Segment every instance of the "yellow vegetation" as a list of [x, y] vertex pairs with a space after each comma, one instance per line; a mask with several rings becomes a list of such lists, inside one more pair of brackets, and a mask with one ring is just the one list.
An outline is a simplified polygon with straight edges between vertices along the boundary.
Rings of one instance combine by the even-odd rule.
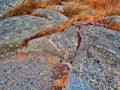
[[40, 8], [46, 8], [47, 6], [56, 4], [60, 3], [61, 0], [51, 0], [47, 2], [36, 2], [36, 0], [24, 0], [22, 3], [16, 6], [15, 7], [4, 14], [3, 18], [8, 18], [14, 16], [20, 15], [24, 15], [31, 14], [35, 9]]
[[35, 0], [25, 0], [24, 2], [16, 6], [12, 9], [10, 10], [6, 13], [5, 13], [3, 17], [6, 18], [13, 16], [22, 15], [24, 15], [32, 13], [35, 8], [36, 10], [35, 4], [36, 4]]
[[53, 81], [52, 86], [52, 90], [55, 90], [54, 87], [61, 87], [65, 86], [68, 76], [68, 74], [64, 74], [66, 75], [62, 75], [64, 76], [60, 79]]
[[81, 4], [73, 3], [74, 2], [70, 3], [69, 3], [64, 6], [63, 10], [63, 14], [65, 14], [65, 15], [70, 17], [81, 13], [84, 9], [81, 7]]
[[[106, 15], [120, 15], [120, 0], [83, 0], [83, 1], [87, 6], [94, 8], [96, 10], [99, 12], [99, 14], [102, 14], [102, 12], [101, 11], [103, 11], [104, 14], [106, 12]], [[100, 12], [99, 11], [100, 11]]]

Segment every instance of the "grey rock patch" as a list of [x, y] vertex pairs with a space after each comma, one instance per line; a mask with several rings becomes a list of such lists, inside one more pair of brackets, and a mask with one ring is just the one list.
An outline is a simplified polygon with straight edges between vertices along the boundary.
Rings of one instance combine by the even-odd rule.
[[8, 11], [14, 7], [15, 6], [23, 2], [23, 0], [0, 0], [0, 14], [3, 15]]
[[50, 0], [48, 0], [35, 0], [38, 2], [46, 2]]
[[48, 9], [38, 9], [34, 11], [33, 14], [40, 14], [46, 17], [51, 20], [59, 22], [63, 22], [67, 20], [68, 20], [68, 18], [59, 12]]
[[81, 70], [83, 74], [81, 78], [85, 80], [90, 84], [93, 89], [98, 90], [104, 90], [109, 87], [110, 88], [114, 90], [117, 90], [117, 86], [116, 82], [117, 82], [115, 71], [119, 71], [120, 69], [120, 52], [119, 54], [120, 48], [119, 50], [120, 42], [120, 32], [108, 29], [102, 27], [94, 26], [86, 26], [81, 28], [81, 35], [82, 39], [80, 48], [79, 48], [75, 58], [74, 57], [73, 68], [73, 73], [79, 73]]
[[61, 5], [64, 5], [68, 3], [69, 2], [61, 2]]
[[81, 24], [83, 25], [87, 25], [88, 23], [89, 22], [79, 21], [75, 21], [74, 20], [73, 25], [77, 26]]
[[77, 76], [72, 73], [70, 73], [67, 81], [67, 85], [66, 90], [96, 90], [92, 88], [91, 88], [90, 84], [82, 78]]
[[116, 16], [118, 15], [114, 16], [109, 16], [105, 17], [105, 19], [107, 23], [114, 22], [119, 22], [120, 24], [120, 16]]
[[17, 42], [29, 37], [37, 33], [40, 29], [45, 28], [47, 25], [50, 26], [58, 24], [53, 22], [54, 21], [50, 21], [44, 18], [42, 18], [31, 16], [27, 16], [27, 15], [25, 16], [18, 16], [5, 19], [0, 22], [0, 44], [3, 44], [9, 42]]
[[0, 64], [0, 89], [4, 89], [6, 88], [8, 90], [11, 88], [14, 90], [30, 90], [34, 89], [45, 90], [51, 90], [52, 81], [51, 78], [51, 69], [50, 67], [43, 64], [42, 65], [41, 59], [35, 58], [37, 57], [32, 57], [32, 58], [24, 60], [19, 61], [15, 61], [11, 62], [12, 61], [8, 61], [1, 63]]
[[78, 31], [78, 28], [71, 26], [70, 27], [66, 27], [64, 32], [62, 32], [51, 35], [40, 38], [39, 38], [35, 40], [30, 41], [28, 47], [26, 47], [22, 50], [25, 52], [26, 50], [27, 52], [32, 51], [39, 51], [40, 48], [41, 50], [41, 48], [47, 52], [54, 54], [60, 57], [65, 60], [68, 60], [74, 58], [76, 50], [77, 42], [77, 36], [76, 32]]
[[62, 5], [53, 5], [48, 7], [51, 9], [55, 9], [56, 10], [63, 11], [64, 6]]

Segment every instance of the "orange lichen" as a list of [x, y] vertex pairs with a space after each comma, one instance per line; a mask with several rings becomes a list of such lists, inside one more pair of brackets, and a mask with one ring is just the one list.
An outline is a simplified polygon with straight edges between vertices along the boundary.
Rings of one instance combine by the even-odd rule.
[[49, 61], [45, 63], [48, 65], [54, 65], [54, 62], [53, 61]]
[[62, 75], [64, 76], [60, 79], [53, 81], [52, 86], [52, 90], [55, 90], [54, 87], [62, 87], [66, 85], [67, 77], [68, 79], [68, 74], [64, 74], [66, 75]]
[[16, 54], [18, 55], [13, 56], [13, 59], [18, 60], [22, 60], [30, 58], [30, 56], [25, 53], [21, 52], [21, 53]]
[[73, 21], [77, 21], [79, 19], [79, 15], [77, 16], [75, 16], [71, 18], [67, 21], [62, 23], [55, 28], [54, 29], [51, 27], [48, 28], [47, 26], [45, 29], [38, 30], [40, 31], [38, 32], [34, 35], [22, 41], [22, 46], [27, 46], [29, 41], [35, 39], [48, 35], [55, 33], [64, 31], [64, 28], [67, 26], [71, 26]]
[[118, 90], [120, 90], [120, 80], [118, 83]]
[[79, 72], [79, 76], [82, 76], [84, 74], [81, 72]]

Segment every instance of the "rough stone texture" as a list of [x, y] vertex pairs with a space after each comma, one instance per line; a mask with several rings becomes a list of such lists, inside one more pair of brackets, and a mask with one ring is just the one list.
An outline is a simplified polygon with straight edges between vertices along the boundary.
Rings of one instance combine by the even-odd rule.
[[53, 5], [48, 7], [51, 9], [56, 10], [63, 11], [64, 6], [62, 5]]
[[106, 22], [110, 23], [111, 22], [119, 22], [120, 24], [120, 16], [116, 16], [118, 15], [114, 16], [108, 16], [105, 18]]
[[[15, 56], [17, 52], [15, 53], [10, 52], [5, 58], [4, 56], [4, 59], [1, 56], [0, 60], [1, 62], [0, 63], [0, 90], [12, 90], [10, 89], [15, 90], [51, 90], [52, 84], [53, 79], [51, 78], [52, 72], [51, 73], [52, 69], [52, 66], [47, 65], [46, 62], [52, 59], [45, 53], [40, 55], [38, 53], [37, 56], [33, 53], [28, 53], [29, 58], [28, 56], [25, 60], [24, 57], [22, 60], [16, 59], [18, 58], [13, 58], [13, 56]], [[58, 58], [54, 56], [53, 55], [52, 61], [58, 62], [57, 61], [60, 59]], [[13, 54], [10, 56], [8, 55]], [[2, 62], [1, 60], [3, 59], [3, 61]]]
[[[49, 48], [45, 48], [47, 52], [49, 50], [56, 54], [61, 55], [59, 56], [63, 56], [61, 57], [65, 59], [65, 60], [74, 58], [76, 50], [77, 42], [77, 34], [78, 28], [74, 27], [67, 27], [64, 32], [55, 34], [50, 37], [52, 38], [50, 38], [48, 43], [47, 41], [45, 46]], [[53, 47], [55, 48], [50, 50], [50, 47], [47, 46], [50, 45], [51, 43], [51, 47]]]
[[68, 20], [68, 18], [59, 12], [48, 9], [38, 9], [33, 12], [35, 14], [40, 14], [47, 17], [50, 21], [51, 20], [62, 22]]
[[0, 16], [2, 17], [4, 13], [11, 9], [15, 6], [21, 3], [22, 2], [24, 1], [22, 0], [0, 0]]
[[31, 16], [27, 16], [27, 15], [25, 16], [20, 16], [12, 17], [7, 19], [1, 20], [0, 25], [0, 42], [1, 40], [0, 44], [7, 42], [13, 41], [17, 41], [22, 40], [25, 38], [30, 37], [32, 35], [33, 35], [41, 29], [46, 27], [49, 26], [59, 25], [57, 24], [61, 22], [66, 20], [66, 19], [65, 17], [63, 21], [63, 18], [61, 21], [57, 21], [58, 23], [57, 23], [52, 20], [48, 20], [44, 18], [42, 18]]
[[70, 27], [66, 27], [64, 32], [62, 32], [51, 35], [40, 38], [39, 38], [35, 40], [30, 41], [28, 47], [23, 48], [24, 53], [25, 52], [34, 51], [39, 51], [40, 48], [41, 50], [41, 48], [47, 52], [54, 54], [64, 59], [65, 60], [69, 60], [70, 58], [70, 60], [75, 57], [76, 48], [77, 44], [77, 33], [76, 33], [78, 30], [78, 28], [71, 26]]
[[24, 39], [31, 36], [32, 35], [33, 35], [39, 31], [40, 29], [44, 28], [48, 25], [52, 25], [56, 24], [51, 22], [53, 21], [48, 21], [47, 19], [43, 18], [36, 17], [32, 16], [20, 16], [16, 17], [12, 17], [7, 19], [5, 19], [0, 22], [0, 44], [2, 44], [8, 42], [12, 42], [16, 41], [16, 42]]
[[94, 90], [96, 89], [92, 89], [88, 82], [86, 81], [82, 78], [77, 76], [72, 73], [70, 73], [68, 78], [66, 90]]
[[[64, 32], [62, 32], [36, 39], [29, 42], [28, 47], [25, 47], [20, 49], [15, 52], [16, 51], [5, 53], [1, 55], [0, 56], [0, 89], [7, 90], [9, 90], [13, 88], [13, 90], [29, 90], [33, 89], [42, 90], [51, 90], [52, 81], [50, 76], [52, 68], [46, 65], [46, 61], [52, 60], [56, 62], [60, 60], [64, 61], [68, 60], [72, 60], [73, 62], [73, 66], [68, 78], [67, 85], [67, 90], [118, 90], [116, 82], [120, 81], [120, 76], [117, 75], [116, 72], [120, 72], [120, 32], [107, 29], [102, 27], [94, 26], [83, 26], [81, 29], [81, 33], [80, 33], [82, 38], [81, 45], [76, 54], [77, 39], [77, 35], [76, 33], [79, 29], [73, 26], [69, 26], [71, 27], [66, 27]], [[61, 23], [62, 22], [68, 20], [68, 18], [58, 12], [47, 9], [39, 9], [34, 12], [34, 13], [41, 14], [45, 17], [42, 18], [33, 16], [18, 16], [5, 19], [0, 21], [0, 45], [4, 45], [7, 43], [12, 43], [12, 45], [24, 39], [33, 35], [41, 29], [46, 27], [49, 26], [54, 27]], [[26, 59], [21, 60], [17, 60], [11, 57], [17, 54], [17, 52], [19, 53], [21, 52], [28, 53], [31, 57]], [[79, 22], [74, 22], [73, 25], [84, 24], [86, 24], [86, 22], [82, 22], [77, 21]], [[35, 55], [35, 56], [29, 52], [33, 53], [36, 52], [42, 55], [42, 56]], [[56, 56], [49, 58], [52, 55], [44, 56], [46, 54], [49, 53]], [[81, 71], [82, 75], [79, 75]]]
[[[79, 74], [77, 73], [82, 72], [82, 74], [81, 78], [89, 83], [93, 89], [98, 90], [118, 90], [117, 87], [117, 83], [119, 80], [115, 77], [119, 77], [117, 78], [120, 79], [120, 76], [117, 76], [116, 71], [117, 72], [119, 72], [120, 68], [120, 33], [119, 31], [115, 31], [107, 29], [102, 27], [92, 26], [85, 26], [87, 27], [82, 27], [81, 31], [81, 35], [82, 39], [80, 48], [79, 48], [77, 53], [75, 59], [73, 59], [74, 62], [73, 67], [74, 65], [73, 72], [74, 73]], [[83, 83], [85, 82], [80, 82]], [[83, 90], [85, 89], [80, 89]], [[74, 87], [74, 84], [73, 85]]]

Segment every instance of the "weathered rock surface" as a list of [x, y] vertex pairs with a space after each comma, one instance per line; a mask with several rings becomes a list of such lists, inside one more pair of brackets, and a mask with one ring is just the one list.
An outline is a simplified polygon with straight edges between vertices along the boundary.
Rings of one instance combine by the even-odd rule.
[[[0, 56], [0, 67], [2, 67], [0, 71], [1, 72], [0, 76], [1, 80], [0, 79], [1, 84], [0, 85], [0, 89], [5, 88], [3, 89], [27, 90], [32, 89], [47, 90], [51, 90], [52, 81], [51, 74], [52, 67], [46, 66], [46, 64], [47, 62], [52, 60], [54, 63], [60, 61], [58, 60], [63, 60], [63, 61], [74, 57], [75, 55], [76, 48], [77, 42], [77, 36], [76, 32], [78, 31], [78, 28], [74, 27], [66, 27], [65, 31], [60, 33], [58, 33], [44, 37], [33, 40], [29, 42], [28, 47], [25, 47], [15, 51], [12, 52], [16, 52], [15, 53], [9, 52], [11, 53], [5, 53]], [[49, 20], [45, 18], [36, 17], [32, 16], [26, 16], [18, 16], [9, 18], [2, 20], [1, 19], [0, 25], [1, 29], [0, 30], [0, 41], [1, 39], [0, 45], [6, 44], [7, 43], [11, 45], [12, 42], [18, 42], [24, 39], [33, 35], [39, 31], [39, 30], [48, 26], [57, 26], [58, 23], [62, 22], [62, 20], [60, 21], [53, 20]], [[12, 58], [18, 54], [16, 53], [21, 53], [22, 52], [29, 55], [28, 56], [24, 56], [24, 53], [23, 55], [16, 58]], [[34, 52], [40, 53], [42, 56], [34, 56]], [[44, 56], [44, 55], [48, 53], [50, 53], [56, 55], [55, 57], [54, 57], [50, 55]], [[66, 17], [63, 21], [65, 21]], [[32, 55], [29, 53], [33, 53]], [[14, 47], [16, 46], [11, 46]], [[5, 74], [4, 76], [2, 75]]]
[[71, 72], [68, 78], [66, 90], [96, 90], [92, 88], [91, 88], [90, 84], [82, 78], [77, 76], [72, 73]]
[[50, 20], [52, 20], [62, 22], [68, 20], [68, 18], [59, 12], [48, 9], [38, 9], [33, 12], [35, 14], [40, 14], [49, 19]]
[[[20, 16], [14, 17], [7, 19], [1, 21], [0, 24], [1, 29], [0, 32], [1, 37], [0, 40], [1, 40], [0, 44], [14, 42], [18, 42], [24, 39], [33, 35], [39, 31], [40, 29], [45, 28], [48, 26], [56, 26], [60, 23], [64, 21], [68, 20], [68, 18], [61, 14], [57, 12], [50, 10], [39, 9], [43, 14], [45, 17], [47, 14], [48, 18], [51, 18], [51, 20], [50, 20], [43, 18], [31, 16]], [[46, 51], [55, 53], [61, 56], [63, 57], [61, 58], [69, 58], [74, 57], [74, 54], [76, 50], [77, 40], [77, 35], [76, 33], [78, 29], [74, 27], [67, 27], [64, 33], [54, 34], [56, 35], [51, 35], [50, 37], [46, 37], [41, 39], [33, 40], [33, 43], [28, 48], [30, 49], [28, 50], [25, 49], [25, 51], [38, 51], [38, 48], [43, 47]]]
[[116, 16], [118, 15], [114, 16], [108, 16], [105, 18], [106, 22], [110, 23], [111, 22], [119, 22], [120, 24], [120, 16]]
[[16, 52], [17, 54], [16, 54], [13, 52], [9, 52], [9, 54], [14, 54], [11, 56], [7, 55], [6, 57], [2, 58], [0, 58], [0, 89], [7, 90], [11, 89], [16, 90], [37, 90], [35, 89], [44, 90], [51, 90], [52, 86], [52, 84], [53, 78], [51, 77], [52, 73], [52, 66], [47, 65], [48, 60], [49, 61], [53, 61], [56, 62], [60, 59], [54, 56], [49, 57], [50, 55], [51, 54], [42, 53], [44, 54], [39, 54], [31, 53], [21, 54], [22, 56], [18, 58], [18, 55], [20, 53]]
[[62, 5], [53, 5], [48, 7], [51, 9], [56, 10], [63, 11], [64, 6]]
[[40, 38], [39, 38], [35, 40], [30, 41], [28, 47], [23, 48], [24, 53], [25, 52], [34, 51], [39, 51], [40, 48], [41, 50], [41, 48], [47, 52], [51, 53], [60, 57], [65, 60], [70, 60], [75, 57], [76, 48], [77, 44], [77, 34], [78, 28], [71, 26], [70, 27], [66, 27], [64, 32], [62, 32], [51, 35]]
[[[75, 59], [73, 59], [74, 63], [73, 65], [74, 67], [73, 71], [74, 75], [76, 73], [82, 72], [82, 76], [79, 77], [86, 81], [87, 81], [93, 89], [89, 89], [91, 90], [95, 89], [96, 90], [107, 90], [111, 89], [114, 90], [118, 90], [117, 87], [117, 83], [119, 80], [117, 79], [120, 79], [120, 76], [115, 73], [118, 72], [119, 72], [120, 68], [120, 33], [119, 31], [115, 31], [107, 29], [102, 27], [94, 26], [87, 26], [81, 28], [81, 35], [82, 39], [80, 48], [79, 48], [77, 53]], [[72, 84], [72, 86], [76, 85], [77, 84]], [[69, 80], [71, 82], [72, 80], [73, 79]], [[77, 80], [73, 82], [75, 82], [78, 80], [76, 79]], [[80, 82], [83, 83], [85, 82]], [[83, 90], [85, 89], [80, 89]], [[85, 90], [87, 90], [86, 88]], [[117, 77], [119, 78], [116, 78]]]
[[5, 14], [4, 13], [11, 9], [15, 6], [23, 2], [23, 0], [0, 0], [0, 15], [1, 17]]
[[27, 16], [27, 15], [25, 16], [19, 16], [13, 17], [6, 19], [5, 19], [0, 22], [0, 42], [1, 40], [0, 44], [6, 43], [9, 42], [15, 42], [20, 41], [35, 34], [36, 33], [41, 29], [46, 27], [48, 25], [54, 25], [57, 23], [52, 23], [52, 21], [50, 21], [44, 18], [42, 18], [31, 16]]
[[[0, 56], [0, 89], [4, 89], [9, 90], [9, 89], [18, 90], [29, 90], [33, 89], [46, 90], [51, 90], [52, 81], [51, 74], [52, 69], [53, 68], [48, 65], [46, 65], [49, 60], [50, 61], [57, 62], [60, 60], [65, 61], [73, 61], [73, 66], [68, 78], [66, 90], [118, 90], [117, 82], [120, 81], [120, 76], [115, 72], [120, 72], [120, 32], [107, 29], [102, 27], [94, 26], [83, 26], [80, 33], [82, 38], [82, 40], [80, 46], [76, 54], [76, 47], [78, 43], [78, 38], [76, 33], [79, 29], [75, 25], [82, 24], [80, 23], [85, 24], [88, 22], [73, 22], [73, 26], [66, 27], [64, 32], [61, 32], [50, 35], [30, 41], [27, 46], [12, 52], [5, 53], [1, 55]], [[22, 16], [18, 16], [5, 19], [1, 20], [0, 23], [0, 53], [3, 48], [1, 49], [2, 45], [7, 45], [5, 49], [9, 46], [14, 48], [16, 46], [11, 46], [11, 43], [15, 44], [14, 42], [18, 43], [22, 40], [31, 36], [35, 34], [41, 29], [48, 27], [52, 27], [54, 28], [62, 22], [63, 22], [69, 19], [60, 13], [52, 10], [46, 9], [38, 9], [32, 14], [40, 14], [44, 17], [26, 16], [28, 15]], [[21, 52], [22, 52], [28, 55], [26, 56], [22, 55], [22, 59], [20, 56], [16, 58], [14, 58], [16, 54]], [[38, 55], [35, 54], [37, 53]]]

